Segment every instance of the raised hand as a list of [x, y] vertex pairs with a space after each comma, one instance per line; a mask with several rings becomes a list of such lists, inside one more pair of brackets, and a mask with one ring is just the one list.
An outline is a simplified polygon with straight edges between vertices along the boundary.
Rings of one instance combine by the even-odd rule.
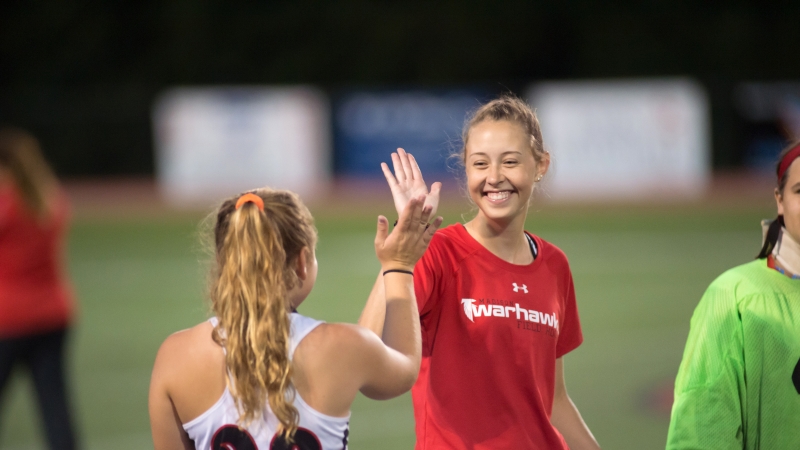
[[434, 215], [437, 211], [441, 186], [440, 182], [433, 183], [429, 192], [414, 156], [406, 152], [402, 148], [398, 148], [396, 153], [391, 154], [394, 171], [394, 175], [386, 163], [381, 163], [382, 169], [391, 190], [397, 212], [399, 216], [408, 203], [410, 199], [421, 195], [425, 195], [424, 206], [432, 208], [429, 217]]
[[390, 234], [388, 230], [388, 220], [383, 216], [379, 216], [375, 244], [376, 254], [382, 266], [382, 270], [397, 269], [413, 271], [415, 264], [424, 253], [428, 246], [434, 233], [442, 223], [442, 217], [437, 217], [432, 224], [427, 224], [431, 216], [432, 208], [424, 204], [425, 196], [421, 195], [415, 197], [411, 197], [403, 209], [397, 224]]

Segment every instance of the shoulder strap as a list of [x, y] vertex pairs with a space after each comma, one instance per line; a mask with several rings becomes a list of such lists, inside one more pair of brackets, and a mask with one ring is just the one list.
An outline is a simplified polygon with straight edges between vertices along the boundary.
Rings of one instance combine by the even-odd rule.
[[290, 334], [290, 341], [289, 358], [291, 359], [299, 343], [313, 330], [324, 322], [304, 316], [298, 313], [294, 312], [290, 314], [291, 327]]
[[532, 255], [534, 260], [537, 258], [538, 254], [538, 248], [535, 241], [528, 233], [524, 233], [524, 234], [527, 239]]
[[[208, 321], [212, 326], [214, 328], [218, 328], [218, 331], [220, 335], [220, 337], [224, 338], [225, 336], [225, 331], [220, 327], [219, 326], [219, 319], [215, 316], [208, 319]], [[226, 350], [224, 346], [221, 346], [222, 348], [223, 353], [227, 355], [227, 354]]]

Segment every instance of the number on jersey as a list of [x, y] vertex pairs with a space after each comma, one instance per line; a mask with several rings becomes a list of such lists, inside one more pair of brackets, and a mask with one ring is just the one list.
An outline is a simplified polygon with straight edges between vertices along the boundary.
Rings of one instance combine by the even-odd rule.
[[[211, 450], [259, 450], [255, 441], [248, 431], [235, 425], [225, 425], [216, 431], [212, 440]], [[322, 450], [322, 446], [319, 440], [315, 434], [309, 430], [302, 428], [298, 428], [291, 445], [280, 435], [276, 434], [270, 443], [269, 450]]]

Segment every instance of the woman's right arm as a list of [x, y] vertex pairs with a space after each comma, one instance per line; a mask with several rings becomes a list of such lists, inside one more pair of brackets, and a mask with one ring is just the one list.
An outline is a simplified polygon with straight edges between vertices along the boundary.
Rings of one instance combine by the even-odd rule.
[[[414, 156], [406, 152], [402, 148], [398, 148], [397, 152], [391, 155], [394, 172], [393, 174], [386, 163], [380, 164], [391, 191], [398, 217], [406, 206], [410, 199], [421, 195], [425, 196], [424, 205], [430, 208], [430, 217], [434, 216], [438, 207], [441, 182], [433, 183], [429, 192]], [[359, 319], [358, 324], [373, 331], [377, 336], [381, 337], [383, 333], [386, 310], [386, 294], [382, 272], [379, 272], [362, 313]]]
[[364, 308], [358, 320], [359, 325], [368, 329], [375, 333], [379, 338], [382, 337], [386, 311], [386, 300], [384, 282], [382, 272], [379, 272], [368, 298]]
[[373, 333], [362, 333], [361, 343], [356, 351], [359, 371], [363, 377], [360, 389], [367, 397], [378, 399], [391, 398], [406, 392], [416, 380], [421, 360], [421, 343], [419, 317], [414, 291], [413, 274], [414, 265], [425, 251], [442, 218], [438, 217], [427, 227], [431, 211], [430, 206], [424, 206], [424, 198], [420, 196], [410, 200], [401, 214], [397, 225], [390, 234], [388, 230], [388, 220], [380, 216], [375, 243], [376, 253], [381, 264], [385, 311], [385, 320], [381, 327], [382, 341]]

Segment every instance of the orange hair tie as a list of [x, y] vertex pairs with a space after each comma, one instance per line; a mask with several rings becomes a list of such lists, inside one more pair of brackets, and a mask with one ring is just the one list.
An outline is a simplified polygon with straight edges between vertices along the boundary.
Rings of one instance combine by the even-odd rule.
[[262, 198], [252, 193], [246, 193], [239, 197], [234, 208], [238, 210], [244, 203], [251, 202], [257, 206], [260, 211], [264, 212], [264, 203]]

